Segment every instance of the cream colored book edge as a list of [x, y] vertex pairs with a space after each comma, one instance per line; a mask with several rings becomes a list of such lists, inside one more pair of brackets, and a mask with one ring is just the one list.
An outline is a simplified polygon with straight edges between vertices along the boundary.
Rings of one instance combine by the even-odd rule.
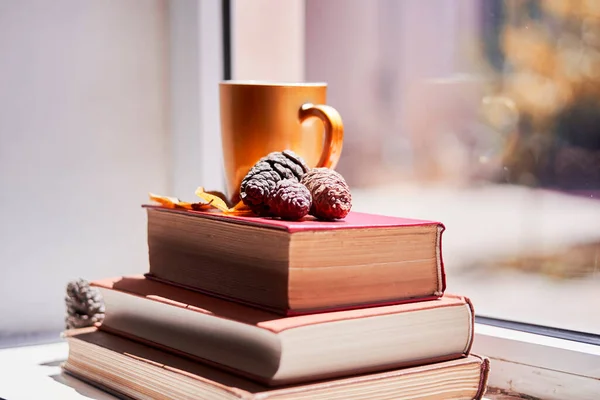
[[471, 355], [462, 359], [379, 373], [274, 389], [268, 388], [198, 363], [102, 332], [91, 331], [66, 336], [69, 342], [69, 356], [63, 367], [64, 371], [124, 398], [142, 399], [168, 398], [173, 400], [194, 398], [209, 399], [277, 399], [352, 400], [365, 399], [374, 400], [421, 399], [426, 400], [481, 399], [486, 389], [489, 364], [487, 358]]
[[[428, 362], [443, 361], [462, 357], [469, 353], [473, 337], [473, 310], [467, 299], [444, 298], [419, 304], [391, 306], [359, 311], [340, 312], [320, 315], [328, 320], [311, 322], [320, 316], [308, 316], [252, 323], [233, 320], [213, 309], [199, 311], [190, 305], [179, 304], [141, 296], [122, 291], [99, 287], [106, 305], [106, 316], [100, 329], [159, 348], [177, 353], [230, 370], [271, 386], [304, 382], [315, 376], [322, 378], [340, 377], [355, 371], [372, 372], [387, 368], [400, 368]], [[279, 330], [286, 322], [300, 319], [312, 321]]]

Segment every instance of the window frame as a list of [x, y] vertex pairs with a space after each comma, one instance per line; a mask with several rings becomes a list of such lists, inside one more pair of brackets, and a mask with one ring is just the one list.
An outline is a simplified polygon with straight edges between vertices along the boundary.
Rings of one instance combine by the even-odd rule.
[[[600, 336], [577, 333], [554, 328], [542, 327], [512, 321], [476, 316], [473, 352], [489, 357], [491, 364], [489, 387], [505, 393], [519, 394], [547, 399], [595, 399], [600, 390]], [[298, 45], [298, 39], [288, 31], [270, 23], [272, 29], [251, 32], [253, 42], [249, 42], [246, 29], [253, 24], [269, 25], [269, 17], [267, 13], [258, 16], [254, 13], [249, 13], [235, 0], [222, 0], [231, 12], [231, 63], [232, 79], [262, 79], [262, 77], [247, 77], [240, 58], [241, 50], [235, 38], [244, 37], [244, 46], [259, 46], [270, 41], [270, 36], [277, 36], [285, 39], [288, 45], [287, 56], [297, 59], [305, 60], [305, 47]], [[304, 73], [298, 75], [298, 67], [278, 63], [277, 52], [263, 53], [257, 61], [268, 72], [268, 65], [279, 65], [279, 74], [301, 80], [305, 79]], [[302, 26], [299, 30], [303, 31], [305, 22], [305, 0], [293, 0], [302, 3], [302, 7], [291, 7], [287, 11], [293, 23]], [[259, 0], [255, 7], [265, 7], [274, 6], [279, 0]]]
[[172, 160], [172, 193], [183, 200], [195, 201], [193, 192], [199, 183], [214, 190], [224, 191], [225, 187], [221, 147], [219, 105], [219, 82], [228, 78], [228, 68], [231, 68], [229, 43], [227, 35], [231, 32], [228, 11], [230, 1], [218, 0], [197, 1], [193, 0], [168, 0], [169, 61], [170, 109], [171, 154]]

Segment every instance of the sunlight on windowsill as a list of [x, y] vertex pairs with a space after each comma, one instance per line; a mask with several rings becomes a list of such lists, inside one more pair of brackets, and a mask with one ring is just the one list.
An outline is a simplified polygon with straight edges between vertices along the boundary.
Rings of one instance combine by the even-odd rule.
[[[442, 221], [446, 227], [443, 237], [444, 261], [448, 277], [448, 291], [462, 293], [470, 297], [477, 306], [476, 312], [481, 315], [600, 333], [600, 316], [580, 304], [594, 304], [600, 285], [600, 198], [570, 195], [553, 191], [508, 185], [455, 186], [440, 184], [405, 184], [353, 189], [353, 210], [384, 213], [393, 215]], [[548, 306], [549, 299], [562, 298], [560, 303]]]

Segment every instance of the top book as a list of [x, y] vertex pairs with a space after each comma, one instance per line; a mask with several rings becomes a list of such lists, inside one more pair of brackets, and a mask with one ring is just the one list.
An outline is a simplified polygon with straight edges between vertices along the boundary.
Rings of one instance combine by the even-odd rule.
[[341, 221], [324, 222], [309, 218], [299, 221], [288, 221], [270, 218], [236, 216], [219, 213], [173, 209], [160, 206], [147, 205], [149, 262], [150, 268], [147, 277], [282, 314], [289, 315], [394, 304], [438, 298], [442, 296], [446, 287], [440, 240], [445, 226], [438, 222], [352, 212]]

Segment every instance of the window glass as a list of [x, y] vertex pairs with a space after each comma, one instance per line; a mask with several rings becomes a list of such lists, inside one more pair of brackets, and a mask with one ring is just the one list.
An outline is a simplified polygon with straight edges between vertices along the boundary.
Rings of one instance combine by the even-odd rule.
[[520, 1], [474, 0], [448, 1], [418, 0], [306, 0], [306, 80], [329, 82], [328, 102], [341, 113], [345, 126], [344, 150], [338, 168], [353, 188], [354, 209], [436, 220], [445, 223], [444, 254], [449, 291], [470, 296], [479, 315], [533, 323], [600, 334], [600, 314], [596, 309], [600, 283], [600, 1]]

